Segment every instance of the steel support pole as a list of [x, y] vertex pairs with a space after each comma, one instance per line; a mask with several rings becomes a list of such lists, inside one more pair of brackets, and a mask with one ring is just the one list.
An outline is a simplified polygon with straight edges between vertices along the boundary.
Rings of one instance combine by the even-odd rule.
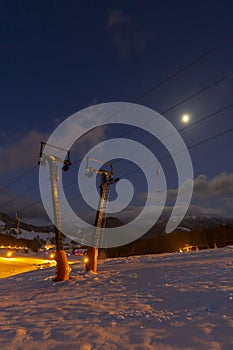
[[106, 199], [105, 196], [108, 184], [107, 183], [107, 177], [104, 173], [103, 176], [102, 182], [100, 188], [100, 198], [98, 208], [96, 215], [95, 223], [96, 229], [95, 246], [93, 247], [89, 247], [87, 252], [87, 256], [88, 260], [85, 266], [86, 271], [92, 271], [93, 273], [97, 273], [97, 266], [98, 252], [98, 248], [100, 241], [100, 237], [102, 226], [103, 213], [104, 205]]
[[58, 185], [58, 180], [56, 160], [55, 156], [49, 156], [48, 159], [50, 170], [51, 189], [52, 195], [52, 202], [54, 219], [55, 227], [55, 232], [56, 252], [55, 259], [57, 263], [56, 270], [56, 276], [54, 280], [56, 282], [60, 281], [69, 280], [70, 269], [64, 249], [63, 244], [63, 237], [61, 229], [61, 217], [59, 200]]

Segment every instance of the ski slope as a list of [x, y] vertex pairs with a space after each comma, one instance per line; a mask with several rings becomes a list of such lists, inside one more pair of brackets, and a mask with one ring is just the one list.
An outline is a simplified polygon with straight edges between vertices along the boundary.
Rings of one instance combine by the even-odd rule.
[[95, 275], [84, 272], [83, 265], [79, 263], [72, 265], [72, 277], [69, 281], [54, 283], [51, 278], [56, 274], [54, 268], [29, 272], [0, 280], [1, 297], [0, 320], [1, 325], [0, 338], [1, 350], [62, 350], [66, 349], [75, 350], [145, 350], [198, 349], [229, 350], [233, 348], [233, 248], [228, 247], [220, 249], [183, 253], [141, 256], [106, 260], [99, 263], [99, 273]]

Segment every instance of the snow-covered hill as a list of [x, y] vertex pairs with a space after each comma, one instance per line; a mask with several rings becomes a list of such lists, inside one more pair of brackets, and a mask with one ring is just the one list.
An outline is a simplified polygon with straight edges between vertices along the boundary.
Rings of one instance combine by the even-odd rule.
[[51, 278], [55, 275], [54, 268], [50, 269], [35, 271], [0, 280], [1, 295], [0, 340], [2, 350], [75, 350], [167, 350], [178, 349], [189, 350], [193, 349], [228, 350], [233, 349], [233, 249], [228, 247], [220, 249], [185, 253], [180, 253], [114, 259], [100, 262], [98, 275], [93, 275], [83, 272], [83, 264], [72, 265], [72, 279], [66, 282], [54, 283]]
[[[37, 240], [37, 244], [34, 247], [38, 249], [40, 247], [49, 246], [54, 243], [55, 237], [54, 227], [52, 225], [44, 226], [37, 226], [31, 223], [25, 222], [20, 221], [20, 228], [18, 233], [17, 230], [17, 221], [6, 214], [0, 213], [0, 245], [10, 245], [23, 246], [30, 247], [30, 241]], [[68, 237], [63, 237], [63, 243], [68, 246], [72, 246], [71, 241]], [[8, 235], [9, 237], [4, 239], [4, 235]], [[23, 240], [29, 240], [27, 241], [21, 241]], [[13, 240], [10, 238], [13, 237]]]

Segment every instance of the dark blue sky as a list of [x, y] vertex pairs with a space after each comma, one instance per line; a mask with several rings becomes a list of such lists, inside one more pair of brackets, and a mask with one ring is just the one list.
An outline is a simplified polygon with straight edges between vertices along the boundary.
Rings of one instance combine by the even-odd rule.
[[[218, 1], [131, 1], [28, 1], [24, 0], [14, 1], [0, 0], [0, 42], [1, 48], [0, 83], [1, 147], [0, 187], [3, 187], [26, 170], [36, 164], [39, 142], [47, 137], [60, 122], [72, 114], [92, 104], [115, 101], [131, 101], [225, 39], [233, 34], [233, 1], [228, 0]], [[198, 189], [200, 175], [206, 176], [206, 197], [200, 202], [199, 196], [196, 202], [210, 209], [223, 208], [221, 213], [228, 215], [233, 208], [232, 197], [233, 147], [232, 132], [224, 136], [190, 150]], [[137, 102], [161, 113], [175, 104], [233, 71], [233, 41], [231, 40], [160, 88]], [[205, 92], [164, 114], [177, 129], [181, 128], [180, 117], [183, 113], [189, 113], [194, 122], [233, 102], [233, 80], [232, 76]], [[188, 146], [233, 127], [232, 108], [181, 133]], [[12, 206], [4, 207], [4, 203], [13, 198], [38, 182], [38, 170], [14, 184], [0, 194], [1, 206], [0, 211], [6, 211], [10, 208], [17, 207], [22, 208], [33, 200], [39, 199], [37, 191], [29, 193]], [[169, 186], [175, 188], [176, 177], [167, 165]], [[220, 193], [215, 191], [212, 199], [210, 188], [215, 185], [219, 188], [229, 188], [222, 198]], [[217, 192], [223, 203], [216, 202]], [[164, 156], [162, 150], [158, 157]], [[107, 137], [112, 137], [112, 130]]]

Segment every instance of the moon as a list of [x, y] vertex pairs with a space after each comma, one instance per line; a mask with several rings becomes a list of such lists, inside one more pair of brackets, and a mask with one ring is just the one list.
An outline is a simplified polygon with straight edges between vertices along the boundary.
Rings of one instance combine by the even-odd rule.
[[190, 116], [188, 114], [184, 114], [181, 118], [182, 123], [187, 124], [190, 120]]

